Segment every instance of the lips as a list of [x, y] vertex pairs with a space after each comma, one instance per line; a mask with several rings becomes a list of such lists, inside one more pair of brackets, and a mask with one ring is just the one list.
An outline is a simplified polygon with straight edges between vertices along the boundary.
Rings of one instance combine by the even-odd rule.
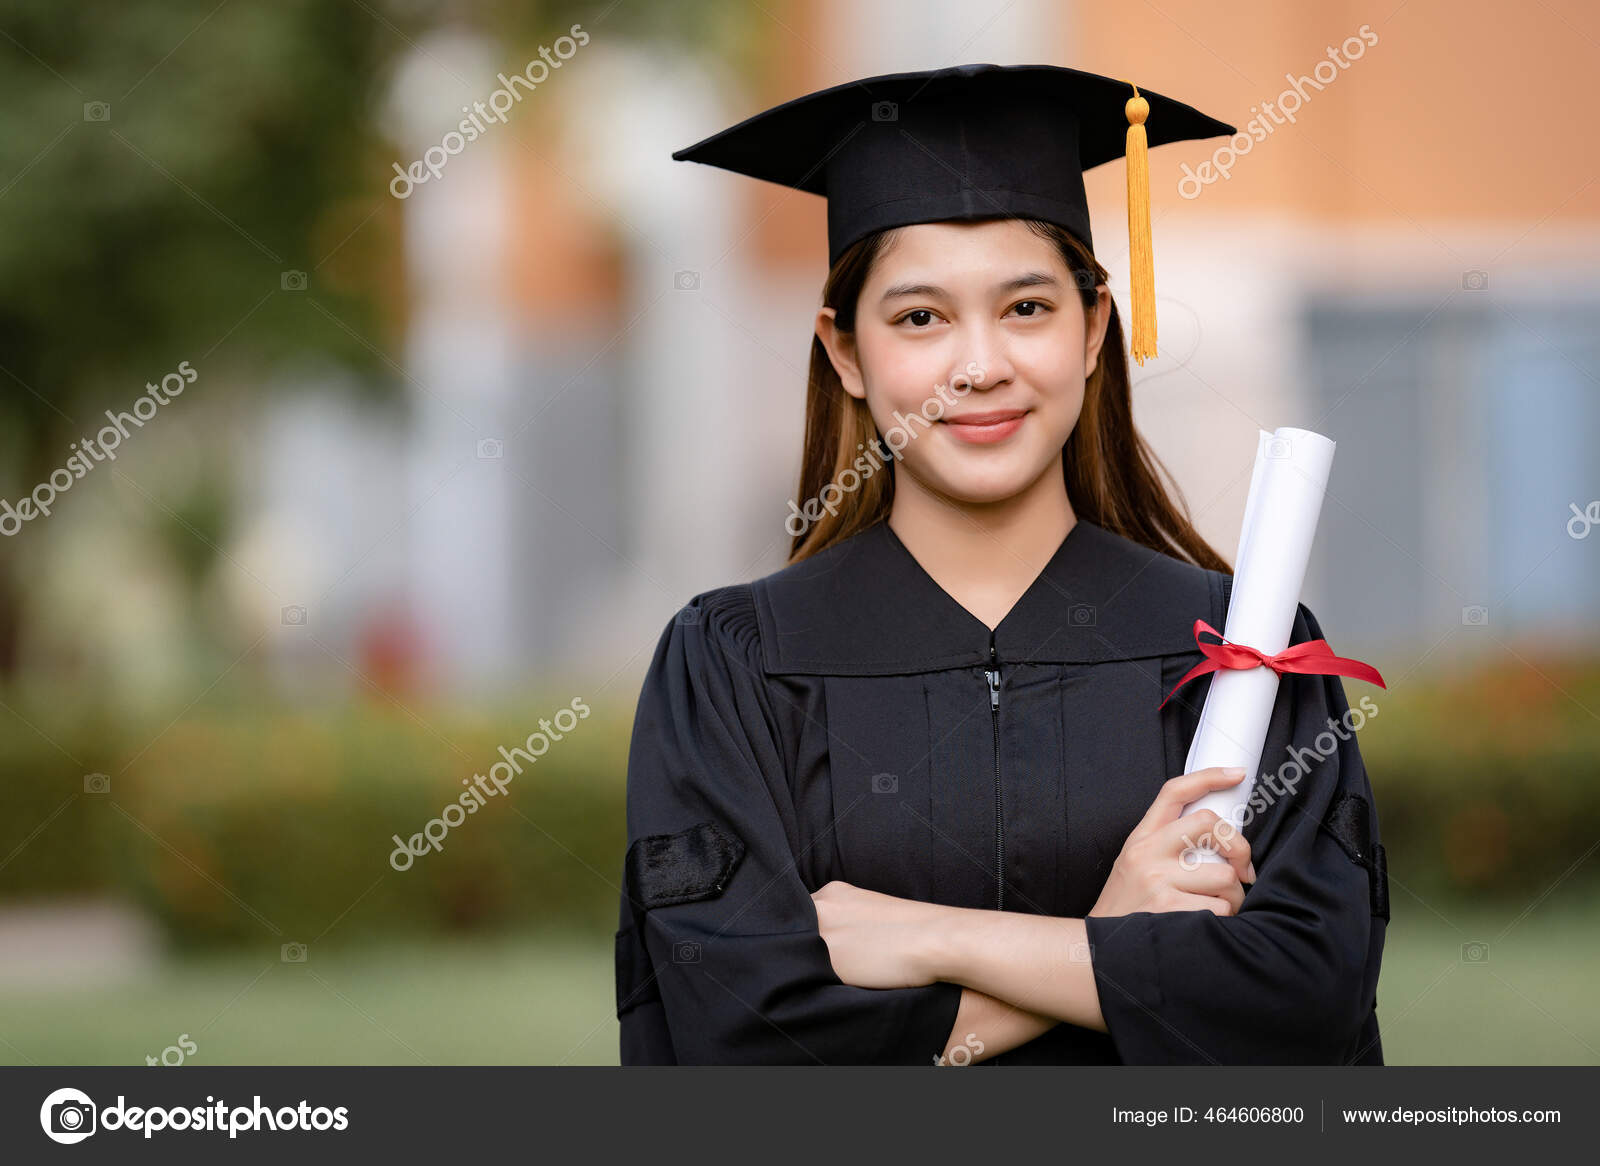
[[965, 413], [958, 417], [944, 418], [942, 423], [948, 426], [951, 434], [964, 443], [985, 444], [1001, 441], [1016, 431], [1026, 415], [1027, 410], [1013, 409]]

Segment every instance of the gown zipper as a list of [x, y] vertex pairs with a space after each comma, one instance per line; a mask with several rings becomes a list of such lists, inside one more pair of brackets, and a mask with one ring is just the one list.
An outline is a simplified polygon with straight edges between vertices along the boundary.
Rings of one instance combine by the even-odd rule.
[[997, 910], [1004, 910], [1004, 897], [1003, 869], [1004, 857], [1003, 832], [1003, 810], [1000, 759], [1000, 739], [998, 721], [1000, 671], [994, 632], [991, 630], [989, 650], [991, 667], [984, 672], [988, 683], [991, 713], [994, 753], [996, 867], [996, 882]]

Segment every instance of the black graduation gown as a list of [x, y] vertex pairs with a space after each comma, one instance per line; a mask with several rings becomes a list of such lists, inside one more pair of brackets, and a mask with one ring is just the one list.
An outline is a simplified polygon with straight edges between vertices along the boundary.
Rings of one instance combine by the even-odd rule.
[[[1167, 779], [1181, 773], [1211, 676], [1195, 679], [1158, 712], [1163, 696], [1195, 662], [1194, 619], [1222, 628], [1232, 576], [1195, 567], [1079, 519], [1033, 584], [993, 632], [930, 577], [885, 522], [762, 579], [697, 595], [664, 629], [642, 689], [629, 756], [624, 890], [614, 952], [622, 1064], [932, 1064], [950, 1036], [962, 988], [949, 982], [889, 991], [846, 986], [834, 975], [809, 894], [834, 878], [888, 894], [949, 905], [1082, 917], [1092, 908], [1123, 842]], [[1352, 732], [1328, 732], [1349, 708], [1338, 676], [1282, 676], [1260, 769], [1272, 773], [1296, 746], [1310, 773], [1246, 825], [1258, 877], [1234, 918], [1201, 910], [1087, 919], [1087, 933], [1107, 1034], [1065, 1023], [983, 1064], [1148, 1063], [1382, 1063], [1374, 994], [1388, 917], [1387, 882], [1372, 791]], [[1291, 643], [1323, 636], [1312, 613], [1300, 604]], [[1307, 756], [1321, 732], [1324, 754]]]

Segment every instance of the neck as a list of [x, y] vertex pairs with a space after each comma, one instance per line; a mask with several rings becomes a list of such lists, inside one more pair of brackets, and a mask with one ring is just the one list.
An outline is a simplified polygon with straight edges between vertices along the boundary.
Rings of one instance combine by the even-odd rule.
[[1049, 562], [1077, 521], [1066, 490], [1060, 454], [1024, 491], [998, 502], [973, 504], [957, 501], [930, 489], [907, 474], [899, 475], [888, 521], [890, 528], [928, 573], [993, 628]]

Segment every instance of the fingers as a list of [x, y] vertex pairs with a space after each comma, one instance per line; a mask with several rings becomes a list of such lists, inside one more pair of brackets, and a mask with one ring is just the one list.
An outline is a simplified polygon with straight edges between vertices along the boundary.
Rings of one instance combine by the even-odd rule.
[[1153, 836], [1159, 853], [1179, 855], [1187, 849], [1212, 850], [1235, 869], [1241, 882], [1255, 882], [1250, 845], [1241, 830], [1211, 810], [1201, 809], [1158, 829]]
[[1172, 778], [1164, 783], [1146, 814], [1142, 824], [1157, 826], [1177, 819], [1183, 806], [1209, 792], [1230, 787], [1242, 780], [1246, 770], [1234, 767], [1210, 767]]
[[1219, 897], [1199, 895], [1190, 893], [1174, 892], [1168, 900], [1169, 904], [1161, 909], [1171, 911], [1208, 910], [1217, 915], [1226, 917], [1236, 913], [1238, 909], [1229, 900]]
[[1178, 891], [1200, 896], [1221, 898], [1229, 905], [1229, 914], [1236, 914], [1243, 908], [1244, 890], [1234, 869], [1229, 863], [1200, 863], [1193, 871], [1181, 868], [1171, 881], [1171, 886]]
[[[1226, 818], [1217, 817], [1200, 835], [1185, 834], [1185, 845], [1215, 853], [1233, 868], [1239, 880], [1244, 883], [1254, 883], [1256, 878], [1249, 841], [1235, 824]], [[1181, 825], [1201, 812], [1181, 818], [1175, 825]]]

